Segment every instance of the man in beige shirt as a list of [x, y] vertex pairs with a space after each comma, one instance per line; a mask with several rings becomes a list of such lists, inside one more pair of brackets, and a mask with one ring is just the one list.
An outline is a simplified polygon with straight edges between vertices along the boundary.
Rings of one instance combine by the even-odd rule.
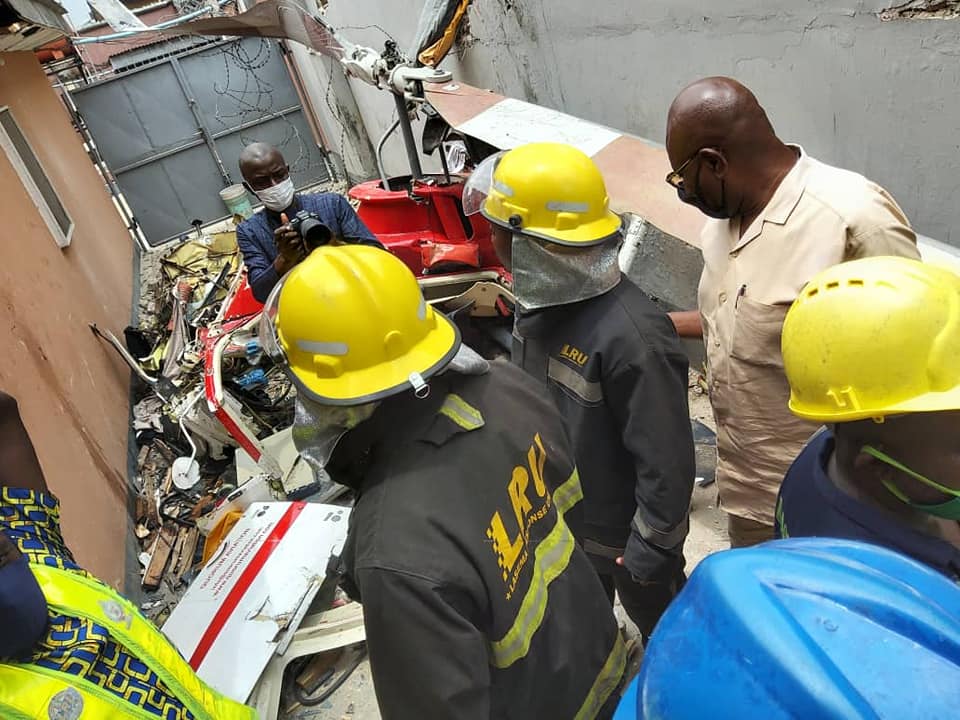
[[785, 313], [805, 283], [820, 270], [848, 260], [873, 255], [897, 255], [919, 258], [915, 236], [902, 210], [885, 190], [856, 173], [829, 166], [806, 155], [801, 147], [779, 141], [762, 107], [747, 88], [730, 78], [703, 78], [684, 89], [673, 102], [668, 115], [666, 145], [673, 172], [666, 178], [682, 199], [710, 217], [702, 231], [701, 246], [705, 264], [698, 291], [699, 310], [671, 315], [681, 336], [704, 338], [708, 361], [708, 386], [717, 426], [717, 478], [722, 508], [727, 512], [731, 547], [750, 545], [772, 538], [777, 492], [786, 471], [816, 428], [788, 412], [789, 389], [784, 372], [779, 340]]

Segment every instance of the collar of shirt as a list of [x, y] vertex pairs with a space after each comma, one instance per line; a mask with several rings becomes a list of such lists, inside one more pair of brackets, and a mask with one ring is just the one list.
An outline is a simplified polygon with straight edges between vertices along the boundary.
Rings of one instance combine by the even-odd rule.
[[[947, 541], [910, 528], [885, 511], [855, 499], [839, 489], [829, 477], [827, 470], [835, 445], [834, 435], [830, 432], [823, 432], [811, 441], [811, 451], [817, 453], [812, 475], [818, 492], [837, 512], [844, 516], [854, 525], [865, 529], [877, 539], [881, 539], [887, 545], [926, 564], [956, 576], [960, 570], [960, 551]], [[831, 528], [823, 528], [826, 536]], [[877, 542], [872, 537], [866, 540]]]
[[[281, 219], [281, 212], [274, 211], [264, 207], [264, 214], [271, 229], [274, 230], [282, 224]], [[291, 220], [294, 215], [299, 212], [302, 208], [300, 193], [296, 193], [291, 203], [290, 207], [282, 212], [287, 215], [288, 220]]]
[[429, 379], [430, 393], [426, 398], [418, 399], [410, 389], [384, 399], [372, 417], [343, 435], [336, 445], [326, 469], [335, 481], [357, 491], [362, 491], [366, 485], [366, 470], [374, 460], [380, 461], [400, 451], [414, 441], [425, 441], [438, 444], [430, 434], [438, 412], [451, 386], [449, 377], [439, 373]]
[[760, 236], [764, 223], [769, 222], [784, 226], [799, 202], [805, 188], [810, 165], [809, 158], [801, 146], [788, 143], [788, 147], [797, 151], [799, 155], [798, 159], [793, 167], [781, 181], [774, 194], [763, 210], [747, 230], [742, 237], [736, 238], [739, 231], [739, 222], [730, 221], [729, 226], [734, 238], [734, 251], [739, 249]]

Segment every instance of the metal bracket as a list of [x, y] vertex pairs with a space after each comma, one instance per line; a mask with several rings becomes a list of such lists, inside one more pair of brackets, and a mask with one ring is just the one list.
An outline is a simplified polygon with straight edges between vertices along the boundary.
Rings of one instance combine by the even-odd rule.
[[416, 99], [422, 99], [422, 91], [416, 86], [425, 82], [434, 83], [443, 83], [451, 81], [453, 77], [452, 72], [435, 68], [421, 67], [399, 66], [394, 69], [390, 76], [389, 83], [392, 90], [401, 95], [407, 100]]

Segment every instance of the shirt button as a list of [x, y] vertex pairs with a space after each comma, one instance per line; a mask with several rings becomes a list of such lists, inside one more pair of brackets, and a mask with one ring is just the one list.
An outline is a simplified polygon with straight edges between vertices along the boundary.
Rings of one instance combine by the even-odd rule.
[[727, 295], [725, 292], [721, 292], [719, 296], [719, 301], [720, 299], [721, 304], [725, 303], [727, 299]]
[[714, 341], [715, 347], [720, 347], [720, 342], [718, 339]]
[[730, 253], [730, 256], [733, 258], [737, 258], [739, 254], [739, 250], [735, 250]]

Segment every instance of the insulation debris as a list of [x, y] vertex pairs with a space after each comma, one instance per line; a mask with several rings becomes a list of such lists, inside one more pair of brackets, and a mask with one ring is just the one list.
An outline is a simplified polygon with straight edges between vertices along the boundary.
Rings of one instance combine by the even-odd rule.
[[134, 531], [140, 547], [146, 615], [160, 623], [173, 608], [223, 536], [223, 517], [240, 515], [252, 502], [308, 498], [326, 503], [343, 491], [326, 477], [316, 478], [298, 457], [290, 438], [295, 392], [287, 377], [260, 349], [256, 331], [261, 306], [252, 299], [233, 231], [200, 234], [162, 254], [146, 255], [143, 261], [138, 325], [124, 329], [122, 341], [108, 331], [93, 327], [95, 333], [115, 348], [139, 379], [131, 421], [138, 449], [134, 487], [137, 492]]

